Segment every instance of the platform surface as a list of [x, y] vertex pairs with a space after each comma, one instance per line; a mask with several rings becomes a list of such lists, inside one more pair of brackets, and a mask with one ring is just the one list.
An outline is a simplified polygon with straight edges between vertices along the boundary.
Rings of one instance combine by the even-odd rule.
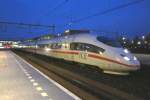
[[80, 98], [69, 91], [53, 80], [49, 78], [36, 69], [31, 65], [21, 58], [10, 51], [0, 51], [0, 100], [79, 100]]

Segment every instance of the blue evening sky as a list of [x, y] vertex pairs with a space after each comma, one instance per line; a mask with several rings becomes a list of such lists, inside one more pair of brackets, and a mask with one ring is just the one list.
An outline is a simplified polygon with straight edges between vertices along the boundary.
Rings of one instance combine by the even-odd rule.
[[[106, 32], [111, 32], [108, 34], [113, 35], [113, 32], [117, 32], [117, 33], [132, 37], [136, 35], [141, 35], [145, 33], [150, 33], [150, 0], [143, 0], [143, 1], [136, 4], [113, 11], [102, 15], [89, 18], [80, 22], [75, 23], [71, 22], [74, 21], [96, 13], [106, 11], [104, 10], [110, 9], [116, 7], [120, 5], [126, 4], [130, 2], [136, 1], [138, 0], [65, 0], [52, 0], [0, 0], [0, 21], [14, 22], [31, 23], [38, 24], [51, 25], [55, 24], [56, 26], [56, 33], [61, 32], [62, 32], [67, 29], [85, 29], [98, 30]], [[1, 40], [10, 39], [21, 39], [33, 37], [38, 36], [49, 33], [51, 32], [46, 30], [48, 29], [43, 29], [39, 28], [31, 29], [30, 31], [34, 31], [34, 33], [30, 33], [28, 27], [20, 26], [6, 25], [0, 24], [0, 38]], [[60, 3], [64, 2], [62, 5]], [[59, 7], [57, 6], [60, 5]]]

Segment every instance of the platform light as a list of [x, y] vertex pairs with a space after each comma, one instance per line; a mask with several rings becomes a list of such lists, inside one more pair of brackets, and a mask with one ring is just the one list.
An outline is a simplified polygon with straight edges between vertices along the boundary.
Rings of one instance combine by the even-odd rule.
[[45, 92], [43, 92], [40, 94], [44, 97], [47, 97], [49, 95]]
[[31, 79], [30, 82], [35, 82], [35, 80], [33, 79]]
[[141, 45], [141, 42], [139, 41], [136, 43], [139, 45]]
[[42, 91], [43, 90], [42, 87], [36, 87], [37, 92], [38, 91]]
[[38, 86], [39, 84], [35, 82], [34, 84], [33, 82], [33, 86]]

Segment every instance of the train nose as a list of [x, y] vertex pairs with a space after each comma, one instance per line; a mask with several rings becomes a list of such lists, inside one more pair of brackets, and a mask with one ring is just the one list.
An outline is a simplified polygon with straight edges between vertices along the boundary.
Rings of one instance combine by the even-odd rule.
[[138, 59], [133, 55], [130, 53], [131, 52], [126, 49], [124, 49], [121, 53], [120, 51], [120, 55], [122, 59], [122, 63], [123, 62], [128, 65], [128, 68], [127, 69], [131, 71], [137, 70], [140, 69], [140, 63]]
[[130, 68], [128, 69], [131, 71], [135, 71], [140, 69], [140, 62], [136, 57], [131, 55], [127, 55], [126, 57], [128, 58], [124, 58], [125, 63], [129, 65]]
[[134, 69], [135, 70], [139, 70], [140, 68], [140, 63], [137, 59], [136, 61], [131, 61], [130, 64], [133, 65]]
[[140, 69], [140, 63], [135, 63], [137, 64], [133, 63], [135, 64], [131, 64], [134, 65], [133, 69], [131, 69], [131, 71], [135, 71]]

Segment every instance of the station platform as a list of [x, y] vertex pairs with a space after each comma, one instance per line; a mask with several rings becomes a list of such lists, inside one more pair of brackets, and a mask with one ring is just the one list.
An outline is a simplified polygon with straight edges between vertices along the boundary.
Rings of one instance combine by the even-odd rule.
[[49, 78], [41, 72], [28, 63], [24, 60], [12, 52], [10, 51], [0, 51], [0, 100], [80, 100], [80, 98], [62, 86], [60, 84]]

